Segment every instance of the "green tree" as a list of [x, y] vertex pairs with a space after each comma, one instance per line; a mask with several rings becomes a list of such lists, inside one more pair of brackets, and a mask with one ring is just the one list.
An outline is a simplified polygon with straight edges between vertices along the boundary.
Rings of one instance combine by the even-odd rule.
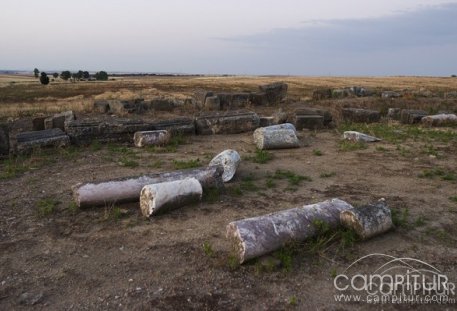
[[41, 84], [45, 85], [49, 84], [49, 78], [45, 72], [41, 72], [40, 80]]
[[108, 80], [108, 76], [107, 72], [103, 71], [100, 71], [95, 74], [95, 79], [98, 80], [102, 81], [106, 81]]
[[82, 70], [79, 70], [75, 75], [75, 79], [82, 80], [84, 76], [84, 74]]
[[53, 72], [53, 76], [56, 80], [57, 79], [59, 75], [56, 71], [54, 74]]
[[84, 71], [83, 74], [83, 78], [87, 80], [90, 78], [90, 75], [88, 71]]
[[70, 79], [72, 75], [70, 71], [63, 71], [60, 75], [60, 76], [63, 80], [67, 80]]
[[38, 78], [40, 71], [36, 68], [33, 70], [35, 78]]

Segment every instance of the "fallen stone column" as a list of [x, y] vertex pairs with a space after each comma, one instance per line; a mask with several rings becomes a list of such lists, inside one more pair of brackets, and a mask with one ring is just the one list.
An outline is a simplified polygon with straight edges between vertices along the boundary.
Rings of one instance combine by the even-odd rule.
[[393, 224], [391, 216], [391, 211], [383, 199], [376, 203], [342, 211], [340, 215], [341, 223], [346, 227], [352, 229], [363, 239], [367, 239], [385, 232], [393, 228]]
[[225, 183], [231, 180], [235, 174], [241, 160], [241, 159], [237, 151], [229, 149], [222, 152], [217, 155], [210, 161], [209, 166], [221, 165], [224, 169], [224, 173], [222, 175], [222, 179]]
[[343, 133], [343, 137], [346, 141], [347, 140], [355, 142], [373, 142], [382, 141], [379, 138], [362, 133], [355, 131], [346, 131]]
[[140, 194], [140, 206], [142, 213], [145, 217], [149, 217], [155, 215], [174, 209], [197, 202], [201, 200], [203, 191], [200, 182], [194, 178], [184, 178], [186, 179], [147, 185], [143, 187]]
[[129, 177], [93, 183], [78, 184], [72, 187], [73, 195], [75, 201], [79, 207], [83, 207], [98, 206], [116, 203], [138, 202], [142, 188], [147, 185], [184, 179], [190, 177], [196, 178], [201, 184], [203, 189], [218, 188], [223, 188], [222, 175], [224, 171], [223, 166], [211, 166], [207, 167], [146, 175], [134, 177]]
[[297, 208], [282, 211], [262, 216], [231, 222], [227, 227], [227, 232], [226, 236], [231, 240], [234, 246], [240, 263], [264, 255], [280, 248], [290, 241], [301, 241], [314, 236], [318, 230], [315, 225], [315, 221], [322, 221], [329, 225], [330, 228], [336, 228], [340, 223], [340, 213], [353, 207], [351, 205], [339, 199], [333, 199], [322, 202]]
[[296, 134], [296, 127], [291, 123], [281, 123], [283, 124], [278, 124], [272, 125], [265, 127], [262, 128], [265, 130], [273, 130], [284, 129], [288, 129], [293, 130]]
[[165, 130], [158, 130], [156, 131], [143, 131], [135, 132], [134, 137], [134, 143], [136, 147], [143, 147], [147, 145], [166, 145], [170, 140], [171, 136], [169, 132]]
[[294, 130], [285, 128], [269, 129], [270, 127], [260, 128], [254, 131], [253, 138], [254, 136], [254, 141], [258, 149], [265, 150], [270, 149], [274, 149], [295, 148], [299, 147], [299, 141]]
[[453, 126], [457, 125], [457, 115], [453, 114], [439, 114], [435, 115], [432, 115], [424, 117], [421, 119], [421, 123], [427, 126]]

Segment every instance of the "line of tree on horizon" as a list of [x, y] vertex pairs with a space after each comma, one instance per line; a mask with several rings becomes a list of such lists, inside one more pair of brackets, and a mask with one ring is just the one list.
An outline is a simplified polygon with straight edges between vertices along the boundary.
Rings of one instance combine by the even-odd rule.
[[[60, 73], [55, 72], [52, 74], [53, 80], [59, 78], [66, 81], [69, 80], [73, 82], [78, 81], [90, 81], [94, 79], [98, 81], [107, 81], [109, 77], [107, 71], [99, 71], [92, 75], [87, 71], [80, 70], [73, 73], [67, 70]], [[40, 79], [41, 84], [46, 85], [50, 82], [47, 72], [40, 72], [38, 68], [34, 68], [33, 72], [35, 77]]]

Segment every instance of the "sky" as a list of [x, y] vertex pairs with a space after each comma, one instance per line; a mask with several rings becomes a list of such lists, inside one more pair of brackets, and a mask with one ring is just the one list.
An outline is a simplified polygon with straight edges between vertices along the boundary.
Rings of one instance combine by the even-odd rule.
[[0, 0], [0, 70], [32, 70], [36, 67], [42, 70], [80, 70], [118, 72], [142, 72], [208, 74], [338, 76], [413, 75], [446, 76], [457, 73], [457, 0], [283, 0], [279, 1], [243, 0], [220, 1], [208, 0], [84, 0], [72, 1], [50, 0]]

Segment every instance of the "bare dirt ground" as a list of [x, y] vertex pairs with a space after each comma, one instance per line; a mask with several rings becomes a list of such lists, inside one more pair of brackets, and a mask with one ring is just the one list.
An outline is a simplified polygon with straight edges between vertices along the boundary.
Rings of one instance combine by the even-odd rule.
[[[365, 146], [349, 146], [341, 142], [341, 131], [350, 125], [341, 125], [333, 129], [299, 132], [302, 148], [270, 151], [267, 163], [258, 163], [251, 134], [188, 137], [175, 148], [170, 150], [136, 149], [130, 145], [110, 144], [41, 151], [24, 158], [3, 160], [0, 164], [1, 174], [0, 184], [0, 310], [33, 308], [55, 310], [187, 310], [278, 310], [455, 309], [455, 305], [375, 305], [335, 302], [333, 278], [357, 258], [372, 253], [382, 253], [394, 256], [417, 258], [437, 267], [453, 281], [457, 283], [457, 226], [457, 132], [455, 128], [437, 130], [385, 123], [378, 125], [352, 125], [354, 129], [361, 129], [384, 138], [383, 142]], [[301, 244], [291, 249], [272, 254], [282, 262], [278, 267], [264, 266], [259, 259], [240, 266], [233, 261], [225, 232], [226, 225], [232, 221], [321, 201], [337, 197], [358, 206], [384, 197], [395, 214], [397, 229], [370, 240], [346, 245], [338, 238]], [[243, 158], [235, 179], [226, 185], [226, 192], [210, 194], [199, 204], [182, 208], [148, 220], [141, 215], [138, 204], [111, 206], [78, 210], [72, 202], [71, 186], [79, 182], [103, 180], [118, 177], [173, 170], [181, 163], [207, 164], [214, 155], [227, 148], [236, 149]], [[456, 79], [408, 78], [358, 79], [330, 78], [231, 78], [200, 78], [192, 82], [182, 78], [155, 79], [151, 78], [126, 80], [137, 86], [130, 91], [144, 96], [151, 89], [188, 95], [193, 88], [236, 90], [249, 89], [266, 81], [283, 80], [289, 83], [291, 96], [300, 99], [309, 99], [311, 90], [320, 86], [337, 86], [366, 85], [386, 89], [427, 87], [438, 91], [457, 90]], [[387, 105], [436, 108], [444, 99], [399, 100], [395, 103], [366, 99], [319, 102], [333, 109], [337, 106], [361, 106], [381, 108]], [[57, 83], [47, 100], [26, 97], [16, 101], [3, 97], [2, 105], [57, 105], [66, 99]], [[83, 98], [88, 101], [108, 91], [113, 96], [129, 86], [118, 80], [102, 84], [87, 84]], [[297, 179], [279, 178], [278, 170], [292, 172]], [[263, 114], [274, 112], [278, 107], [258, 109]], [[446, 100], [446, 106], [457, 109], [455, 101]], [[96, 85], [101, 85], [103, 90], [99, 93]], [[298, 105], [291, 104], [286, 111]]]

